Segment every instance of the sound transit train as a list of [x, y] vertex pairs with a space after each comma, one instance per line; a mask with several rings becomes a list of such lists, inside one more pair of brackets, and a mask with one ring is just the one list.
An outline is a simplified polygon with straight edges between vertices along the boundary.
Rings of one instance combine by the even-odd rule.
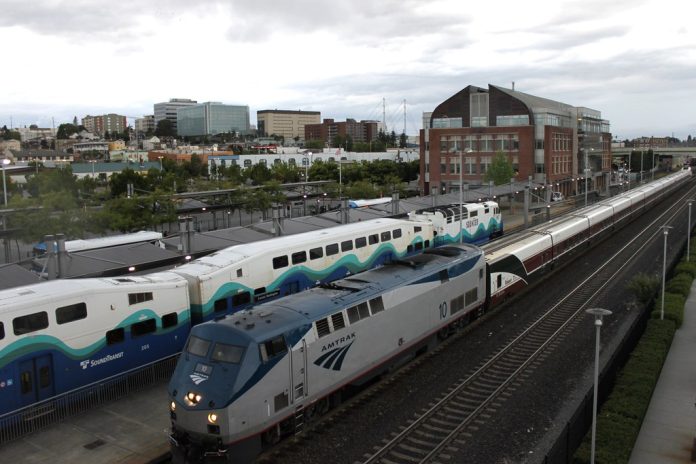
[[[230, 247], [168, 271], [143, 275], [50, 281], [0, 291], [0, 398], [0, 417], [18, 409], [45, 402], [56, 396], [100, 381], [180, 352], [192, 325], [241, 310], [259, 302], [299, 292], [313, 286], [340, 278], [459, 239], [459, 223], [452, 220], [457, 204], [420, 212], [409, 219], [382, 218]], [[503, 228], [499, 207], [494, 201], [480, 204], [466, 204], [463, 218], [465, 241], [486, 242], [490, 236], [502, 233]]]
[[170, 438], [174, 462], [196, 462], [206, 456], [244, 462], [285, 435], [299, 430], [313, 415], [322, 413], [339, 400], [342, 388], [369, 381], [395, 364], [432, 346], [442, 337], [543, 277], [545, 271], [569, 257], [583, 245], [598, 240], [654, 204], [657, 200], [690, 178], [691, 171], [680, 171], [665, 178], [577, 211], [559, 220], [551, 221], [527, 231], [516, 241], [484, 255], [471, 245], [437, 247], [408, 260], [409, 268], [399, 261], [330, 284], [193, 327], [168, 388], [172, 424]]

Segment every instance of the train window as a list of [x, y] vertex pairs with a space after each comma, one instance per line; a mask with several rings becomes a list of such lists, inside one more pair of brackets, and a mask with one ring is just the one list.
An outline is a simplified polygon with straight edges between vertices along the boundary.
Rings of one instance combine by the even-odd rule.
[[489, 212], [489, 208], [485, 208], [484, 211], [485, 214], [488, 214]]
[[258, 295], [266, 293], [266, 288], [264, 287], [259, 287], [254, 290], [254, 295]]
[[381, 233], [380, 238], [382, 242], [389, 241], [391, 240], [391, 233], [390, 231], [386, 231]]
[[366, 238], [364, 237], [360, 237], [355, 239], [355, 247], [357, 248], [361, 248], [366, 246], [367, 244]]
[[273, 261], [273, 269], [277, 269], [287, 267], [289, 263], [287, 254], [282, 256], [274, 257], [272, 261]]
[[32, 376], [30, 371], [23, 371], [20, 376], [21, 388], [21, 393], [26, 394], [32, 391], [33, 387]]
[[176, 326], [178, 323], [178, 315], [175, 311], [174, 313], [169, 313], [162, 316], [162, 327], [163, 329]]
[[48, 366], [42, 366], [39, 370], [39, 387], [43, 389], [49, 387], [51, 383], [50, 367]]
[[422, 250], [423, 248], [423, 242], [416, 242], [415, 245], [415, 250]]
[[339, 253], [339, 247], [337, 243], [334, 244], [330, 244], [326, 246], [326, 254], [327, 256], [331, 256]]
[[316, 329], [319, 337], [322, 337], [330, 334], [330, 330], [327, 317], [323, 319], [317, 320], [315, 323]]
[[131, 334], [133, 337], [137, 337], [145, 335], [156, 331], [156, 322], [154, 318], [150, 318], [152, 319], [148, 319], [141, 321], [137, 322], [131, 325]]
[[478, 213], [478, 210], [474, 210], [470, 212], [470, 216], [471, 218], [476, 217], [477, 217]]
[[21, 316], [13, 319], [13, 330], [15, 335], [21, 335], [47, 328], [49, 326], [47, 312], [43, 311], [23, 316]]
[[373, 315], [384, 310], [384, 308], [383, 301], [381, 296], [378, 297], [373, 299], [369, 301], [369, 305], [371, 310], [371, 312]]
[[240, 269], [237, 269], [236, 273], [238, 278], [244, 277], [243, 276], [243, 271], [240, 267]]
[[379, 243], [379, 238], [378, 234], [372, 234], [368, 236], [369, 240], [369, 244], [371, 245]]
[[292, 264], [297, 264], [301, 263], [306, 262], [307, 258], [305, 250], [300, 252], [297, 252], [292, 254]]
[[265, 362], [274, 357], [286, 353], [288, 350], [283, 336], [282, 335], [262, 343], [259, 346], [260, 353], [262, 361]]
[[186, 349], [187, 352], [196, 356], [202, 357], [206, 356], [211, 343], [210, 341], [191, 335], [189, 338]]
[[316, 247], [318, 248], [313, 248], [309, 250], [309, 254], [310, 260], [313, 260], [318, 259], [323, 257], [323, 248], [321, 247]]
[[0, 340], [4, 338], [5, 336], [4, 327], [4, 323], [0, 322]]
[[464, 297], [465, 296], [461, 295], [457, 297], [456, 297], [450, 301], [450, 310], [451, 314], [455, 314], [456, 312], [461, 311], [464, 307]]
[[429, 248], [430, 246], [430, 242], [429, 240], [425, 240], [424, 245], [425, 248]]
[[407, 253], [412, 253], [413, 251], [413, 245], [409, 245], [411, 244], [407, 245]]
[[118, 343], [123, 342], [125, 338], [125, 332], [124, 328], [118, 328], [106, 332], [106, 339], [107, 345], [112, 345]]
[[345, 327], [345, 320], [342, 312], [334, 313], [331, 317], [333, 325], [333, 330], [335, 331], [341, 329]]
[[235, 294], [232, 298], [232, 305], [235, 306], [239, 306], [250, 303], [250, 293], [248, 292], [243, 292], [241, 293]]
[[152, 292], [144, 292], [140, 293], [136, 293], [128, 294], [129, 301], [129, 305], [132, 305], [144, 302], [153, 300], [153, 296]]
[[500, 288], [502, 287], [502, 274], [499, 274], [497, 277], [497, 287]]
[[480, 269], [479, 272], [479, 279], [482, 279], [484, 274], [483, 269]]
[[87, 311], [86, 304], [84, 302], [75, 304], [57, 308], [56, 311], [56, 319], [58, 324], [62, 324], [86, 318], [87, 316]]
[[414, 226], [414, 232], [421, 232], [422, 228], [421, 226]]
[[394, 239], [400, 238], [402, 236], [402, 232], [401, 229], [395, 229], [392, 231], [392, 235]]
[[478, 300], [478, 288], [473, 288], [465, 293], [465, 305], [467, 306], [474, 303]]
[[353, 242], [352, 240], [349, 240], [341, 242], [341, 251], [344, 252], [349, 251], [353, 249]]
[[439, 277], [441, 282], [444, 283], [449, 281], [449, 277], [448, 272], [447, 270], [441, 270], [439, 273]]
[[214, 312], [222, 312], [227, 310], [227, 300], [226, 298], [222, 298], [217, 300], [214, 302]]
[[243, 347], [239, 346], [232, 345], [220, 343], [215, 343], [211, 356], [211, 360], [215, 361], [219, 361], [228, 363], [237, 364], [241, 361], [243, 352]]

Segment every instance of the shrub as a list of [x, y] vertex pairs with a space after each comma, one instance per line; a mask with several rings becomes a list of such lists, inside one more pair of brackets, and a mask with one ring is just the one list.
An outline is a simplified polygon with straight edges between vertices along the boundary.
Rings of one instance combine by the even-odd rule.
[[690, 291], [693, 278], [691, 274], [685, 273], [678, 273], [667, 282], [665, 288], [667, 292], [680, 294], [684, 296], [685, 298], [689, 296]]
[[632, 291], [640, 303], [645, 304], [651, 301], [660, 285], [660, 279], [656, 276], [643, 273], [638, 273], [628, 284], [628, 289]]
[[[692, 279], [696, 278], [696, 259], [692, 258], [688, 261], [682, 261], [678, 263], [674, 270], [675, 274], [680, 274], [685, 273], [690, 275]], [[691, 252], [694, 253], [694, 251]]]
[[[678, 329], [683, 321], [683, 312], [686, 299], [683, 295], [674, 293], [667, 293], [666, 291], [664, 302], [664, 318], [674, 321], [676, 325]], [[661, 315], [661, 298], [658, 298], [655, 304], [655, 308], [651, 313], [651, 318], [656, 319], [660, 319]]]

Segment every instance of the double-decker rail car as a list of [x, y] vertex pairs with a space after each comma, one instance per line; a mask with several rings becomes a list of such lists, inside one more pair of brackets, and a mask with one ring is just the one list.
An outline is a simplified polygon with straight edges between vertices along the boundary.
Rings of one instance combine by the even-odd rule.
[[89, 279], [58, 280], [0, 291], [0, 417], [4, 414], [163, 358], [181, 350], [190, 328], [187, 281], [174, 273], [164, 272], [141, 276]]

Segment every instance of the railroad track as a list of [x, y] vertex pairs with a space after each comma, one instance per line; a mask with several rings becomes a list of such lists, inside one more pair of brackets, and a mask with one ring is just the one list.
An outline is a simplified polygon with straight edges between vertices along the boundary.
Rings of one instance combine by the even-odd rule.
[[558, 344], [568, 332], [583, 320], [585, 311], [610, 282], [640, 253], [645, 243], [662, 234], [658, 226], [670, 223], [685, 206], [684, 200], [692, 196], [695, 188], [691, 187], [681, 200], [675, 202], [588, 277], [578, 285], [564, 298], [548, 310], [471, 374], [449, 388], [448, 392], [422, 412], [364, 460], [364, 464], [383, 463], [387, 464], [408, 463], [447, 462], [475, 433], [482, 423], [498, 409], [510, 394], [511, 388], [522, 382], [551, 350], [554, 344]]

